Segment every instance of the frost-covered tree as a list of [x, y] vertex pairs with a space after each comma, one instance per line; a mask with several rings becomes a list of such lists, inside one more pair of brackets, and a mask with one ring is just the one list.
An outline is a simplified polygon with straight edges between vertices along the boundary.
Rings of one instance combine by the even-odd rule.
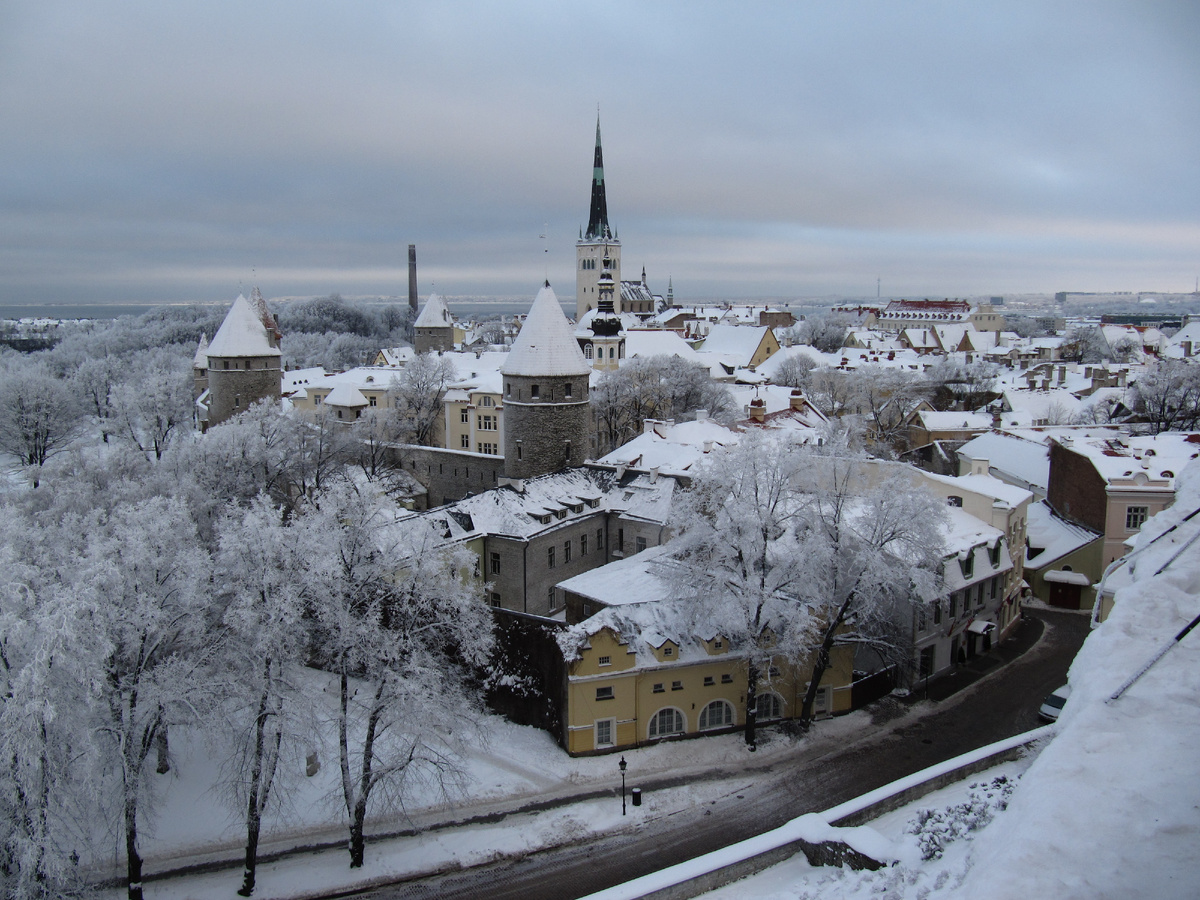
[[849, 329], [848, 320], [840, 315], [810, 315], [794, 326], [796, 336], [800, 343], [809, 345], [823, 352], [834, 353], [843, 348]]
[[799, 720], [805, 728], [811, 721], [815, 698], [835, 645], [846, 644], [873, 649], [885, 658], [897, 659], [904, 653], [903, 634], [915, 606], [935, 601], [940, 591], [943, 544], [940, 528], [945, 516], [943, 503], [899, 473], [874, 483], [861, 460], [830, 454], [815, 454], [795, 484], [804, 497], [796, 548], [808, 570], [803, 593], [805, 604], [819, 626], [819, 638], [813, 647], [813, 669]]
[[93, 669], [104, 656], [104, 644], [93, 628], [92, 608], [61, 583], [56, 572], [57, 529], [25, 520], [15, 509], [0, 518], [0, 874], [0, 895], [11, 900], [67, 896], [81, 888], [80, 853], [89, 853], [92, 824], [102, 818], [91, 783], [98, 775], [87, 723], [92, 720], [95, 704]]
[[159, 461], [178, 434], [189, 428], [193, 420], [191, 362], [189, 358], [165, 348], [159, 348], [138, 356], [128, 369], [122, 382], [112, 389], [112, 409], [108, 420], [115, 423], [116, 432], [150, 460]]
[[704, 409], [717, 419], [733, 411], [733, 401], [725, 386], [712, 381], [707, 366], [672, 356], [661, 355], [628, 360], [617, 370], [600, 379], [591, 393], [591, 403], [596, 420], [599, 452], [605, 453], [638, 435], [646, 418], [681, 419], [698, 409]]
[[776, 367], [772, 381], [777, 384], [806, 391], [809, 385], [814, 370], [818, 364], [813, 358], [802, 353], [792, 353]]
[[53, 456], [65, 450], [78, 436], [81, 424], [81, 406], [66, 384], [49, 373], [44, 367], [35, 364], [18, 367], [0, 377], [0, 452], [11, 454], [21, 465], [29, 468], [33, 474], [34, 487], [38, 486], [41, 467]]
[[149, 758], [157, 751], [159, 770], [165, 770], [167, 726], [192, 720], [210, 689], [205, 670], [210, 644], [208, 596], [210, 563], [183, 502], [156, 496], [139, 502], [126, 502], [99, 513], [87, 524], [88, 544], [74, 571], [74, 590], [95, 609], [97, 627], [107, 651], [97, 674], [103, 687], [103, 714], [97, 732], [119, 789], [129, 900], [142, 900], [142, 866], [138, 830], [149, 793]]
[[458, 377], [451, 359], [432, 353], [414, 357], [393, 379], [387, 392], [392, 415], [392, 431], [395, 440], [406, 443], [429, 446], [434, 444], [439, 423], [444, 411], [443, 400], [447, 389]]
[[480, 702], [474, 670], [487, 662], [492, 642], [491, 616], [478, 585], [470, 578], [475, 559], [465, 548], [440, 545], [435, 534], [416, 527], [399, 528], [386, 507], [347, 486], [323, 498], [321, 515], [329, 518], [329, 547], [335, 563], [320, 590], [325, 599], [318, 612], [320, 645], [325, 656], [322, 665], [336, 675], [339, 699], [337, 724], [342, 793], [349, 824], [351, 867], [363, 865], [365, 819], [373, 803], [401, 809], [407, 791], [415, 784], [431, 783], [447, 790], [463, 773], [455, 752], [472, 708]]
[[806, 561], [796, 551], [795, 537], [800, 509], [794, 486], [808, 458], [777, 437], [758, 430], [747, 432], [740, 443], [702, 471], [672, 509], [673, 528], [678, 532], [664, 570], [686, 601], [686, 627], [719, 633], [748, 654], [745, 742], [753, 748], [756, 743], [757, 696], [763, 674], [769, 672], [772, 659], [780, 656], [792, 662], [802, 661], [813, 641], [815, 623], [807, 608], [803, 582], [810, 574]]
[[122, 380], [125, 363], [117, 356], [102, 352], [83, 359], [76, 368], [71, 377], [73, 388], [82, 399], [84, 405], [99, 423], [103, 442], [108, 443], [111, 431], [110, 420], [114, 412], [113, 393]]
[[1140, 376], [1135, 386], [1136, 397], [1135, 410], [1141, 420], [1148, 424], [1152, 433], [1177, 430], [1192, 430], [1200, 425], [1200, 366], [1184, 360], [1165, 359], [1160, 361]]
[[1112, 359], [1114, 354], [1101, 328], [1094, 326], [1078, 326], [1067, 333], [1060, 350], [1062, 359], [1086, 364], [1103, 362]]
[[305, 749], [306, 722], [312, 703], [297, 675], [309, 652], [308, 616], [315, 606], [311, 587], [329, 579], [316, 568], [332, 561], [323, 549], [330, 536], [323, 531], [326, 523], [307, 516], [294, 516], [285, 522], [280, 507], [262, 495], [245, 508], [232, 506], [220, 529], [216, 576], [227, 603], [223, 620], [231, 635], [226, 649], [232, 671], [239, 673], [231, 686], [235, 717], [235, 754], [230, 769], [235, 798], [244, 812], [247, 838], [241, 896], [251, 896], [255, 886], [257, 855], [263, 816], [273, 795], [281, 763], [287, 761], [297, 770]]
[[667, 565], [684, 597], [691, 599], [693, 626], [720, 631], [748, 652], [747, 742], [753, 745], [759, 680], [774, 655], [798, 665], [811, 659], [810, 682], [799, 717], [802, 726], [811, 722], [813, 704], [836, 645], [849, 643], [889, 653], [902, 647], [902, 625], [913, 604], [935, 600], [940, 582], [942, 504], [901, 477], [876, 484], [859, 459], [846, 456], [844, 447], [815, 448], [788, 444], [770, 433], [754, 432], [695, 477], [692, 487], [671, 512], [677, 534]]
[[923, 401], [927, 399], [930, 392], [928, 382], [915, 371], [878, 366], [863, 366], [855, 371], [850, 378], [854, 405], [865, 420], [865, 429], [872, 451], [886, 455], [894, 450], [903, 449], [907, 431], [905, 424], [910, 413]]
[[980, 359], [969, 363], [957, 361], [947, 357], [925, 371], [931, 391], [931, 401], [936, 408], [942, 410], [958, 409], [973, 410], [980, 408], [996, 397], [994, 389], [1000, 370], [995, 364]]

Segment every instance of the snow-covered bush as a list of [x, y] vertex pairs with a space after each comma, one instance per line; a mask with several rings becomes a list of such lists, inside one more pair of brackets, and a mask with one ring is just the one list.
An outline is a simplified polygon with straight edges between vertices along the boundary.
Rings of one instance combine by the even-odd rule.
[[994, 817], [996, 813], [1005, 809], [1016, 784], [1016, 778], [1001, 776], [986, 784], [972, 784], [966, 801], [939, 810], [931, 809], [920, 809], [904, 831], [916, 835], [923, 860], [928, 861], [941, 858], [946, 846], [986, 826]]

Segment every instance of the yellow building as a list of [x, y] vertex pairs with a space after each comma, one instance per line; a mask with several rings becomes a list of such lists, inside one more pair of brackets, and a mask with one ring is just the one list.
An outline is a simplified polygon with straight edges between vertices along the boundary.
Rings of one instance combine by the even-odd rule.
[[[558, 642], [565, 656], [567, 682], [563, 715], [564, 745], [570, 754], [604, 752], [680, 736], [728, 732], [745, 726], [748, 660], [747, 648], [734, 646], [721, 634], [682, 635], [665, 633], [660, 604], [669, 603], [669, 586], [655, 575], [654, 562], [662, 551], [652, 549], [560, 582], [567, 622], [577, 624]], [[798, 717], [809, 682], [812, 660], [796, 664], [779, 657], [759, 673], [756, 705], [760, 724]], [[851, 710], [853, 647], [840, 645], [832, 650], [832, 663], [824, 675], [813, 711], [820, 717]]]
[[[747, 659], [719, 634], [706, 638], [675, 639], [648, 631], [628, 638], [602, 623], [568, 662], [567, 706], [565, 719], [566, 748], [571, 755], [620, 749], [662, 739], [713, 732], [727, 732], [746, 725]], [[795, 666], [777, 658], [767, 672], [761, 673], [757, 693], [758, 723], [765, 724], [798, 716], [807, 688], [811, 664]], [[833, 650], [833, 664], [825, 673], [813, 710], [818, 718], [851, 710], [852, 648], [839, 646]]]

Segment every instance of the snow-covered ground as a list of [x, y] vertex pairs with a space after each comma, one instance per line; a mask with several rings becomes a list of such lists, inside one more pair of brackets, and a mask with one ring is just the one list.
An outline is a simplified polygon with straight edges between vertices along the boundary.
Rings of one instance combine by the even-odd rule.
[[[259, 866], [255, 897], [295, 897], [490, 861], [629, 827], [746, 789], [747, 777], [740, 772], [751, 759], [756, 767], [798, 753], [819, 753], [877, 731], [864, 711], [822, 722], [802, 742], [767, 731], [750, 758], [740, 733], [667, 743], [624, 751], [630, 789], [658, 777], [695, 776], [690, 786], [645, 792], [643, 805], [622, 819], [618, 795], [620, 784], [617, 755], [569, 758], [543, 730], [518, 726], [498, 717], [488, 717], [482, 725], [491, 738], [463, 762], [469, 780], [464, 792], [448, 800], [434, 790], [410, 795], [404, 813], [394, 811], [368, 819], [368, 834], [420, 833], [368, 842], [364, 868], [351, 870], [345, 844], [348, 834], [340, 795], [337, 761], [324, 759], [316, 777], [296, 779], [284, 802], [268, 811], [259, 857], [290, 848], [330, 845], [331, 849], [300, 854]], [[148, 874], [221, 860], [231, 864], [221, 871], [146, 882], [147, 898], [195, 898], [231, 895], [240, 883], [240, 857], [246, 833], [239, 812], [219, 789], [221, 747], [209, 736], [172, 729], [173, 771], [160, 777], [158, 812], [151, 827], [144, 828], [142, 845]], [[540, 812], [511, 814], [499, 822], [438, 829], [434, 826], [598, 791], [611, 791], [606, 796], [557, 806]], [[123, 897], [125, 889], [112, 889], [106, 896]], [[114, 863], [110, 874], [119, 878], [121, 868]]]

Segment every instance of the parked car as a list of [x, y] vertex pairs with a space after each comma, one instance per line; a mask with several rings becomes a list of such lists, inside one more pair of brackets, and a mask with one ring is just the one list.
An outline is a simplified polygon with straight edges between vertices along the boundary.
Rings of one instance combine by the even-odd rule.
[[1039, 717], [1052, 722], [1057, 720], [1061, 711], [1071, 692], [1070, 685], [1064, 685], [1051, 693], [1044, 699], [1039, 710]]

